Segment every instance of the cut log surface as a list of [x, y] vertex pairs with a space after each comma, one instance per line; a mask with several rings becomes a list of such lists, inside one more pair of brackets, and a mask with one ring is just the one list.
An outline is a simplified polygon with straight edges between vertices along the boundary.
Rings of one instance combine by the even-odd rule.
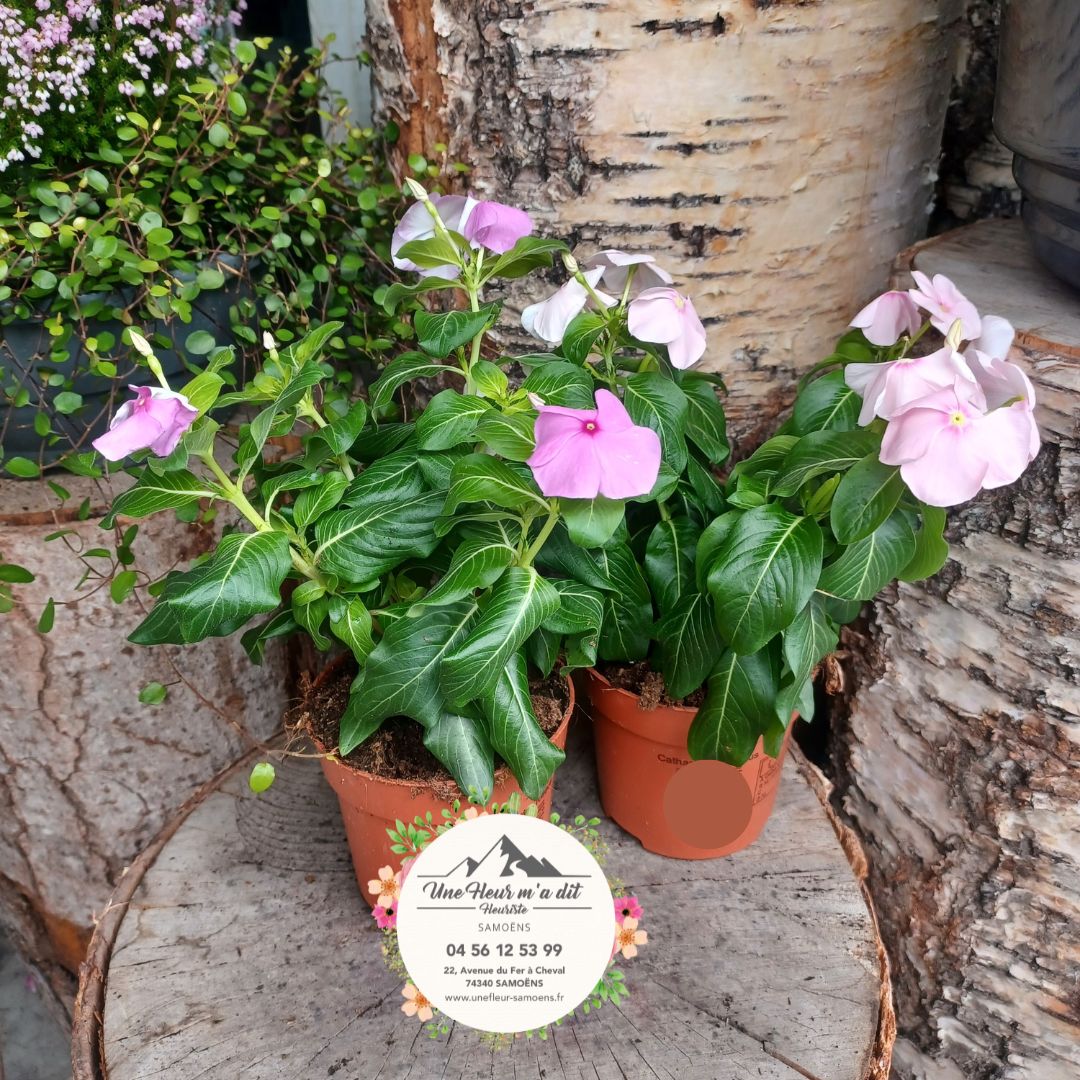
[[[790, 761], [773, 818], [757, 844], [734, 858], [684, 863], [651, 855], [609, 822], [601, 829], [611, 846], [607, 869], [642, 899], [650, 942], [625, 969], [632, 998], [556, 1029], [548, 1041], [517, 1039], [507, 1050], [492, 1050], [475, 1031], [457, 1026], [435, 1041], [401, 1011], [401, 982], [382, 964], [380, 935], [356, 886], [335, 799], [314, 761], [290, 759], [266, 796], [246, 792], [242, 764], [133, 867], [99, 929], [83, 974], [74, 1050], [76, 1080], [264, 1080], [429, 1080], [433, 1078], [663, 1080], [883, 1080], [888, 1070], [891, 1012], [873, 917], [824, 807], [797, 765]], [[555, 807], [566, 813], [599, 813], [587, 726], [579, 723], [571, 734], [569, 761], [556, 776]]]
[[911, 269], [948, 275], [982, 312], [1006, 316], [1018, 330], [1013, 356], [1034, 381], [1043, 449], [1019, 484], [983, 495], [948, 515], [952, 557], [941, 573], [926, 585], [904, 585], [875, 603], [867, 634], [848, 636], [855, 690], [836, 765], [843, 808], [863, 840], [872, 869], [870, 880], [895, 971], [899, 1029], [895, 1066], [899, 1076], [916, 1080], [1059, 1080], [1080, 1075], [1080, 709], [1080, 297], [1034, 262], [1019, 221], [986, 221], [925, 242], [901, 256], [895, 282], [904, 287]]
[[[142, 617], [146, 582], [208, 549], [219, 529], [181, 526], [168, 514], [143, 521], [133, 547], [142, 585], [120, 605], [112, 601], [107, 588], [77, 587], [85, 566], [76, 553], [114, 548], [119, 538], [97, 524], [111, 497], [107, 483], [65, 475], [62, 482], [72, 496], [64, 506], [42, 482], [0, 481], [0, 561], [24, 566], [36, 574], [32, 584], [14, 586], [16, 607], [0, 618], [0, 653], [4, 665], [0, 703], [0, 915], [18, 949], [43, 970], [70, 1009], [77, 970], [92, 933], [95, 913], [104, 906], [123, 869], [197, 788], [279, 726], [284, 703], [285, 655], [273, 649], [262, 668], [253, 667], [237, 639], [212, 640], [190, 648], [142, 648], [125, 640]], [[169, 697], [160, 705], [141, 704], [138, 692], [151, 681], [166, 685]], [[50, 596], [57, 601], [54, 628], [40, 635], [36, 623]], [[90, 555], [85, 562], [106, 570], [110, 559]], [[86, 499], [92, 513], [80, 522], [76, 508]], [[65, 530], [67, 536], [46, 542], [46, 536]]]
[[[377, 113], [401, 126], [400, 152], [432, 155], [438, 143], [447, 146], [447, 160], [468, 164], [467, 185], [478, 195], [526, 207], [542, 233], [568, 238], [580, 257], [608, 247], [654, 253], [691, 296], [709, 331], [705, 367], [724, 372], [731, 394], [729, 411], [734, 432], [760, 442], [793, 396], [795, 376], [824, 356], [858, 308], [883, 286], [896, 250], [922, 236], [931, 200], [962, 3], [958, 0], [600, 0], [592, 2], [484, 0], [368, 0], [368, 27]], [[512, 313], [545, 291], [531, 278], [507, 306]]]

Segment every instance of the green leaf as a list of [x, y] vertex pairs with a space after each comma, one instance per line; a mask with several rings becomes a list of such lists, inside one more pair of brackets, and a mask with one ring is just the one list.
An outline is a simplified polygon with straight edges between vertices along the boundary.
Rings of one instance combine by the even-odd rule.
[[598, 496], [593, 499], [560, 499], [559, 508], [570, 538], [576, 544], [585, 548], [601, 547], [610, 539], [625, 517], [625, 502]]
[[527, 640], [525, 647], [528, 659], [532, 666], [539, 674], [541, 678], [545, 678], [551, 673], [558, 658], [560, 643], [560, 635], [546, 630], [542, 627]]
[[16, 564], [0, 563], [0, 582], [15, 584], [27, 584], [32, 583], [35, 579], [35, 575], [25, 568]]
[[584, 311], [574, 318], [565, 331], [559, 350], [572, 364], [582, 365], [591, 353], [599, 337], [606, 327], [606, 319], [597, 312]]
[[210, 636], [224, 636], [232, 632], [254, 615], [275, 609], [281, 602], [280, 587], [291, 567], [288, 540], [282, 532], [234, 533], [223, 538], [211, 558], [186, 572], [170, 574], [166, 580], [165, 590], [151, 614], [136, 630], [130, 639], [139, 644], [147, 643], [144, 632], [148, 625], [154, 631], [168, 619], [173, 619], [183, 642], [196, 642]]
[[116, 574], [110, 583], [110, 594], [113, 601], [118, 604], [123, 602], [132, 592], [138, 580], [136, 572], [129, 570], [125, 570]]
[[830, 522], [834, 535], [841, 544], [850, 544], [869, 535], [892, 513], [905, 490], [899, 467], [881, 464], [875, 451], [857, 463], [843, 476], [834, 494], [830, 511]]
[[255, 416], [247, 427], [247, 436], [237, 454], [237, 464], [242, 476], [246, 474], [261, 455], [263, 448], [278, 415], [294, 409], [309, 389], [324, 378], [324, 373], [316, 363], [305, 363], [277, 393], [272, 403]]
[[349, 483], [348, 479], [340, 473], [330, 473], [325, 476], [320, 484], [301, 491], [294, 504], [293, 517], [295, 525], [302, 530], [332, 509], [340, 502]]
[[821, 660], [836, 648], [838, 641], [838, 628], [828, 614], [821, 597], [815, 593], [783, 633], [783, 656], [790, 670], [799, 681], [809, 677]]
[[420, 448], [426, 450], [444, 450], [470, 440], [481, 417], [490, 410], [490, 405], [482, 399], [469, 395], [463, 395], [451, 388], [439, 393], [433, 398], [416, 423], [416, 431]]
[[270, 762], [258, 762], [253, 766], [249, 775], [248, 784], [251, 791], [256, 794], [264, 792], [270, 788], [274, 782], [276, 777], [275, 767]]
[[840, 553], [838, 558], [823, 569], [818, 587], [821, 592], [843, 599], [865, 601], [873, 598], [902, 572], [914, 556], [916, 549], [915, 537], [911, 526], [902, 513], [894, 513], [869, 535], [853, 543]]
[[444, 237], [437, 234], [427, 239], [410, 241], [402, 246], [397, 253], [397, 258], [409, 260], [424, 269], [435, 269], [445, 266], [461, 266], [461, 256], [451, 243]]
[[535, 417], [531, 412], [504, 413], [493, 410], [483, 416], [473, 432], [473, 438], [479, 443], [483, 443], [496, 453], [509, 460], [524, 462], [530, 457], [535, 447], [534, 431]]
[[460, 458], [452, 468], [443, 514], [449, 517], [462, 503], [487, 502], [512, 510], [522, 510], [530, 506], [539, 507], [546, 510], [548, 505], [532, 480], [517, 472], [503, 461], [489, 455], [474, 453]]
[[462, 706], [492, 691], [501, 671], [526, 640], [559, 606], [559, 593], [531, 567], [514, 566], [505, 571], [493, 588], [479, 620], [462, 643], [442, 661], [441, 687], [450, 705]]
[[643, 659], [647, 655], [651, 640], [654, 613], [649, 589], [641, 569], [627, 544], [613, 544], [595, 553], [603, 577], [608, 581], [611, 592], [606, 598], [604, 620], [599, 646], [599, 654], [602, 659], [627, 661]]
[[896, 576], [903, 581], [919, 581], [932, 576], [940, 570], [948, 559], [949, 546], [943, 537], [946, 520], [946, 511], [940, 508], [921, 504], [920, 509], [922, 521], [921, 526], [916, 535], [916, 546], [914, 555], [908, 565]]
[[728, 649], [723, 655], [708, 680], [706, 698], [691, 724], [688, 740], [688, 750], [692, 759], [720, 760], [737, 767], [743, 765], [752, 755], [759, 739], [776, 721], [774, 710], [776, 691], [775, 665], [768, 649], [741, 656]]
[[735, 464], [730, 473], [730, 479], [737, 479], [743, 476], [754, 476], [775, 471], [781, 467], [787, 455], [799, 440], [799, 436], [779, 435], [771, 438], [761, 445], [750, 457]]
[[53, 628], [55, 620], [55, 603], [54, 599], [50, 597], [45, 606], [39, 619], [37, 626], [38, 633], [45, 634], [50, 632]]
[[424, 745], [446, 767], [462, 791], [472, 802], [484, 804], [490, 799], [494, 782], [494, 754], [484, 725], [472, 716], [453, 711], [445, 711], [424, 733]]
[[726, 417], [713, 384], [705, 380], [684, 378], [681, 388], [687, 400], [688, 409], [686, 421], [686, 432], [688, 437], [702, 452], [710, 464], [717, 465], [726, 460], [730, 452], [726, 431]]
[[443, 660], [465, 637], [478, 609], [476, 602], [470, 601], [427, 609], [416, 618], [397, 618], [387, 626], [381, 639], [369, 655], [351, 689], [349, 701], [340, 723], [339, 752], [344, 756], [371, 735], [388, 717], [400, 715], [412, 718], [427, 727], [434, 726], [443, 714], [445, 706], [438, 673]]
[[204, 330], [198, 330], [187, 336], [185, 343], [185, 347], [188, 352], [197, 355], [205, 355], [211, 352], [217, 344], [213, 335]]
[[820, 430], [850, 431], [857, 427], [862, 401], [858, 394], [845, 384], [843, 370], [830, 373], [807, 384], [799, 393], [795, 402], [792, 419], [795, 432], [801, 435]]
[[366, 584], [407, 558], [428, 556], [439, 543], [433, 529], [441, 511], [443, 494], [427, 492], [399, 501], [376, 501], [329, 513], [319, 519], [314, 526], [318, 548], [315, 555], [317, 565], [323, 570], [351, 583]]
[[45, 291], [52, 291], [56, 287], [58, 280], [55, 274], [45, 268], [41, 268], [34, 271], [31, 277], [33, 283], [36, 287]]
[[309, 580], [302, 583], [292, 592], [290, 605], [294, 620], [306, 634], [314, 648], [321, 652], [328, 650], [333, 641], [321, 631], [328, 613], [329, 603], [321, 583]]
[[372, 632], [373, 620], [367, 608], [358, 597], [348, 599], [333, 594], [329, 599], [328, 615], [331, 632], [349, 648], [358, 661], [364, 661], [374, 647]]
[[740, 510], [726, 512], [711, 521], [698, 538], [695, 560], [695, 580], [699, 589], [705, 589], [709, 570], [712, 565], [715, 553], [722, 545], [730, 532], [743, 515]]
[[702, 685], [724, 651], [724, 645], [718, 630], [712, 602], [708, 594], [691, 589], [683, 594], [664, 616], [657, 623], [655, 636], [659, 644], [659, 668], [670, 696], [677, 699], [687, 697]]
[[499, 674], [496, 683], [479, 701], [479, 708], [485, 720], [487, 732], [495, 751], [506, 761], [528, 799], [539, 800], [555, 770], [565, 760], [565, 753], [553, 745], [538, 723], [532, 706], [525, 657], [517, 651]]
[[240, 40], [235, 42], [234, 48], [237, 58], [241, 63], [246, 65], [253, 64], [257, 58], [257, 51], [255, 45], [248, 41]]
[[305, 464], [310, 465], [319, 464], [330, 457], [347, 454], [362, 430], [367, 418], [367, 406], [361, 399], [351, 405], [346, 413], [337, 417], [324, 427], [310, 433], [305, 439]]
[[564, 524], [560, 522], [553, 531], [536, 557], [537, 564], [589, 586], [610, 592], [613, 587], [600, 563], [599, 557], [573, 543], [570, 539]]
[[212, 146], [216, 148], [221, 148], [225, 146], [229, 140], [230, 135], [228, 127], [219, 121], [215, 121], [211, 126], [208, 132], [208, 139]]
[[453, 367], [433, 362], [427, 355], [416, 352], [408, 352], [390, 361], [383, 369], [379, 377], [370, 387], [370, 398], [372, 410], [382, 412], [392, 403], [394, 395], [401, 386], [415, 379], [433, 377], [448, 371], [457, 371]]
[[572, 408], [595, 409], [595, 384], [591, 376], [581, 368], [569, 363], [556, 361], [534, 369], [523, 382], [521, 389], [537, 396], [546, 404]]
[[772, 487], [773, 493], [779, 496], [792, 496], [808, 481], [822, 475], [843, 472], [868, 455], [875, 454], [880, 445], [880, 435], [865, 429], [850, 431], [836, 431], [832, 430], [814, 431], [803, 437], [793, 446], [779, 467], [777, 480]]
[[682, 472], [686, 465], [687, 455], [685, 442], [689, 405], [685, 393], [674, 383], [654, 371], [630, 376], [626, 383], [623, 403], [635, 424], [652, 428], [660, 438], [664, 460], [677, 472]]
[[514, 247], [500, 256], [493, 264], [484, 266], [485, 277], [519, 278], [541, 267], [551, 267], [553, 253], [568, 250], [567, 245], [559, 240], [530, 236], [518, 240]]
[[215, 403], [224, 384], [224, 379], [216, 373], [211, 371], [203, 371], [190, 380], [182, 389], [182, 393], [187, 397], [190, 403], [201, 415], [207, 412]]
[[484, 304], [478, 311], [454, 311], [434, 313], [419, 311], [415, 313], [413, 320], [420, 348], [430, 355], [440, 359], [449, 356], [455, 349], [468, 343], [498, 317], [501, 303]]
[[821, 569], [823, 542], [821, 530], [813, 519], [795, 516], [774, 504], [751, 509], [741, 516], [716, 550], [708, 577], [708, 589], [714, 599], [720, 633], [735, 652], [741, 655], [756, 653], [777, 633], [789, 625], [808, 600], [815, 587]]
[[481, 535], [463, 540], [456, 548], [447, 572], [428, 593], [409, 609], [409, 615], [417, 614], [425, 608], [453, 602], [471, 595], [475, 590], [486, 588], [494, 584], [516, 556], [516, 546], [510, 541], [510, 534], [502, 523], [482, 523]]
[[602, 626], [605, 595], [598, 590], [569, 579], [556, 579], [550, 583], [559, 594], [560, 607], [542, 622], [543, 628], [558, 634], [580, 634], [585, 633], [598, 634]]
[[159, 682], [150, 682], [141, 688], [138, 695], [138, 699], [140, 703], [157, 705], [162, 703], [166, 700], [168, 693], [167, 688]]
[[146, 467], [140, 475], [136, 484], [115, 498], [109, 512], [102, 520], [102, 528], [112, 528], [117, 517], [141, 518], [166, 509], [178, 509], [198, 503], [201, 499], [219, 497], [221, 493], [216, 486], [183, 469], [161, 474]]
[[251, 628], [242, 635], [241, 643], [252, 663], [259, 665], [263, 664], [266, 642], [295, 633], [299, 628], [289, 608], [284, 608], [276, 613], [267, 621]]
[[381, 502], [402, 501], [420, 494], [424, 487], [422, 474], [417, 465], [417, 456], [412, 450], [402, 450], [390, 454], [366, 467], [348, 488], [343, 499], [344, 505], [351, 507], [371, 506]]
[[694, 588], [696, 551], [700, 529], [687, 518], [672, 518], [658, 522], [651, 531], [646, 544], [644, 572], [659, 611], [664, 614], [674, 609], [682, 594]]

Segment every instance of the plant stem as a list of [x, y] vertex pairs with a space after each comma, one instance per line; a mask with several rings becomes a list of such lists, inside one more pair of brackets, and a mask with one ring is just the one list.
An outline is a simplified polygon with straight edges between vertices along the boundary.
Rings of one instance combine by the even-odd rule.
[[519, 561], [520, 566], [529, 567], [551, 534], [559, 520], [559, 507], [558, 500], [553, 499], [550, 503], [548, 517], [536, 539]]
[[[327, 422], [321, 415], [312, 400], [309, 392], [302, 401], [299, 410], [300, 414], [308, 418], [320, 429], [327, 427]], [[346, 479], [351, 482], [355, 477], [353, 468], [346, 455], [338, 454], [333, 457]]]

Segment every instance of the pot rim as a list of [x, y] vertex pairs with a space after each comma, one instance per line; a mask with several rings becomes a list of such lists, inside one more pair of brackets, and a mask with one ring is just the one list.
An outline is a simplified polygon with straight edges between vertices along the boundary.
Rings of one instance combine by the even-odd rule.
[[[360, 768], [341, 758], [334, 750], [328, 749], [314, 733], [305, 727], [304, 732], [322, 754], [326, 755], [320, 763], [325, 767], [336, 767], [371, 781], [388, 786], [414, 789], [430, 787], [430, 785], [415, 779], [389, 778]], [[573, 680], [568, 676], [562, 676], [567, 687], [569, 699], [560, 724], [548, 738], [550, 742], [560, 735], [565, 736], [576, 705], [576, 695]], [[322, 668], [311, 685], [313, 689], [323, 684], [330, 674], [350, 658], [350, 653], [341, 653]], [[501, 776], [514, 776], [508, 765], [504, 762], [495, 772], [495, 781]], [[454, 782], [447, 771], [445, 776]]]
[[[635, 702], [640, 702], [640, 695], [624, 688], [613, 686], [610, 682], [596, 667], [586, 669], [589, 677], [599, 683], [603, 691], [623, 696]], [[645, 714], [663, 712], [673, 712], [681, 715], [696, 716], [699, 708], [683, 705], [658, 705], [648, 709], [643, 709], [638, 705], [639, 711]]]

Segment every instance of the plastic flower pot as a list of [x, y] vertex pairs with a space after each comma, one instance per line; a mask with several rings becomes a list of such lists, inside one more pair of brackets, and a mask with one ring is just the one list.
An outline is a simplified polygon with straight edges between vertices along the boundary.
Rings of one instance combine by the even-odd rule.
[[[393, 829], [397, 821], [408, 823], [430, 812], [436, 824], [443, 822], [442, 810], [451, 808], [453, 799], [440, 798], [431, 788], [413, 781], [387, 778], [359, 769], [336, 757], [325, 757], [320, 761], [324, 776], [337, 795], [356, 876], [362, 894], [370, 905], [374, 899], [368, 892], [368, 882], [377, 878], [379, 868], [388, 865], [398, 868], [403, 856], [392, 851], [388, 830]], [[515, 793], [520, 795], [523, 809], [534, 804], [523, 793], [509, 769], [504, 764], [496, 773], [494, 790], [488, 803], [506, 803]], [[568, 727], [575, 705], [574, 683], [566, 679], [569, 700], [559, 727], [551, 736], [551, 742], [560, 749], [565, 749]], [[545, 819], [550, 816], [553, 786], [550, 781], [538, 803], [538, 814]], [[325, 667], [315, 682], [317, 688], [337, 668], [337, 662]], [[321, 752], [329, 752], [317, 739], [313, 739]], [[467, 807], [466, 799], [461, 797], [462, 809]]]
[[751, 845], [763, 830], [774, 804], [790, 736], [790, 724], [778, 759], [767, 756], [760, 741], [750, 759], [739, 769], [710, 762], [706, 767], [707, 786], [701, 788], [695, 815], [712, 835], [724, 838], [712, 846], [699, 846], [698, 836], [674, 806], [693, 788], [689, 769], [702, 764], [689, 761], [686, 738], [697, 710], [685, 707], [640, 708], [638, 695], [614, 686], [594, 668], [585, 673], [585, 688], [592, 718], [601, 801], [606, 815], [638, 839], [647, 850], [669, 857], [691, 860], [711, 859], [731, 854]]

